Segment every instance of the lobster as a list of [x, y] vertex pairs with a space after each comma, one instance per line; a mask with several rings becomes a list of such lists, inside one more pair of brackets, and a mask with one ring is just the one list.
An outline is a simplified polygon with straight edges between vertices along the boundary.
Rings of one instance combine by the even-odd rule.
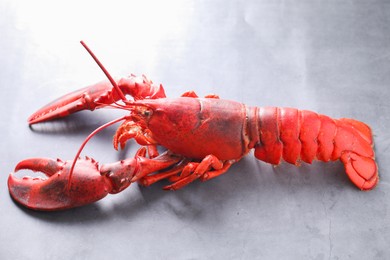
[[[309, 111], [290, 108], [268, 107], [250, 107], [238, 102], [221, 99], [213, 94], [200, 99], [192, 90], [177, 98], [167, 98], [162, 85], [155, 84], [144, 76], [140, 77], [133, 75], [116, 79], [112, 78], [103, 65], [85, 43], [81, 42], [109, 79], [68, 94], [43, 107], [29, 117], [28, 122], [31, 125], [65, 116], [86, 109], [92, 110], [105, 107], [112, 107], [129, 111], [127, 115], [109, 122], [93, 131], [85, 140], [73, 160], [64, 161], [45, 158], [31, 158], [19, 162], [15, 168], [15, 172], [22, 169], [42, 172], [47, 177], [17, 177], [14, 172], [9, 175], [8, 184], [10, 195], [17, 202], [30, 209], [48, 211], [67, 209], [81, 206], [95, 202], [109, 194], [119, 193], [135, 181], [146, 187], [160, 180], [167, 180], [171, 183], [163, 188], [167, 190], [179, 190], [195, 180], [207, 181], [225, 173], [230, 167], [253, 149], [255, 158], [277, 166], [282, 160], [298, 166], [303, 162], [310, 164], [316, 159], [324, 162], [341, 160], [352, 183], [362, 190], [372, 190], [379, 180], [373, 147], [373, 141], [370, 127], [364, 123], [353, 119], [335, 119]], [[141, 146], [134, 156], [117, 162], [99, 165], [93, 158], [80, 158], [81, 150], [91, 138], [103, 129], [122, 121], [114, 136], [113, 143], [115, 149], [124, 148], [128, 140], [133, 139]], [[157, 147], [163, 147], [167, 150], [160, 154]]]

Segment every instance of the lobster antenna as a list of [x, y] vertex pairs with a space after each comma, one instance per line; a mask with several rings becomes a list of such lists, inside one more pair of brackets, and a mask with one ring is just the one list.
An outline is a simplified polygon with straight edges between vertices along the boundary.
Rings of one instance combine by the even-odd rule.
[[82, 45], [87, 51], [95, 61], [104, 73], [110, 82], [118, 93], [122, 101], [127, 101], [127, 99], [125, 97], [125, 96], [115, 81], [112, 77], [107, 70], [95, 55], [86, 44], [82, 41], [79, 42], [82, 44]]
[[86, 138], [81, 145], [75, 157], [71, 166], [69, 175], [68, 184], [68, 190], [70, 190], [71, 186], [71, 181], [75, 165], [76, 165], [77, 160], [79, 157], [82, 151], [89, 140], [98, 133], [104, 129], [112, 125], [128, 118], [128, 116], [124, 116], [119, 118], [118, 118], [111, 121], [101, 126], [96, 129], [86, 137]]

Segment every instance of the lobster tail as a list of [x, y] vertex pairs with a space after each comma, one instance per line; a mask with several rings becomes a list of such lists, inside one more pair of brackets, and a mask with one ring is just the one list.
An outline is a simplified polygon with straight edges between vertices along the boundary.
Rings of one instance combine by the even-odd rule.
[[251, 138], [258, 139], [254, 146], [249, 148], [255, 148], [255, 156], [259, 159], [272, 164], [279, 164], [282, 158], [289, 163], [298, 165], [300, 161], [311, 163], [315, 159], [326, 162], [340, 159], [344, 165], [348, 176], [353, 183], [359, 188], [363, 190], [369, 190], [375, 187], [378, 180], [378, 170], [375, 162], [371, 129], [365, 123], [351, 119], [335, 119], [309, 111], [289, 108], [265, 107], [257, 108], [252, 118], [251, 129], [257, 129], [258, 136], [254, 137], [255, 133], [251, 133]]

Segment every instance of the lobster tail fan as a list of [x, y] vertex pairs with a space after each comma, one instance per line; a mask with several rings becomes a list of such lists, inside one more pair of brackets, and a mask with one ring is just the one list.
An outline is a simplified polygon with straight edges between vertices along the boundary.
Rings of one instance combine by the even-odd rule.
[[374, 188], [379, 180], [378, 169], [375, 159], [371, 129], [365, 124], [356, 120], [343, 118], [338, 120], [338, 130], [335, 139], [335, 144], [343, 150], [341, 153], [340, 159], [343, 163], [347, 174], [350, 179], [356, 186], [362, 190], [370, 190]]

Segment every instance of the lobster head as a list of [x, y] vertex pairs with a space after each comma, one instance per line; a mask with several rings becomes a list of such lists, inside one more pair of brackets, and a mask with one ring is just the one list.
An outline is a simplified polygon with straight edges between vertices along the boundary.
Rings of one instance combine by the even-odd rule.
[[148, 99], [132, 102], [130, 116], [129, 120], [123, 123], [123, 127], [127, 133], [128, 137], [125, 139], [129, 139], [133, 136], [140, 145], [154, 144], [159, 144], [169, 149], [170, 150], [178, 153], [173, 146], [177, 145], [184, 140], [191, 139], [191, 132], [197, 129], [199, 122], [199, 113], [201, 110], [201, 104], [193, 98], [181, 97], [179, 98]]

